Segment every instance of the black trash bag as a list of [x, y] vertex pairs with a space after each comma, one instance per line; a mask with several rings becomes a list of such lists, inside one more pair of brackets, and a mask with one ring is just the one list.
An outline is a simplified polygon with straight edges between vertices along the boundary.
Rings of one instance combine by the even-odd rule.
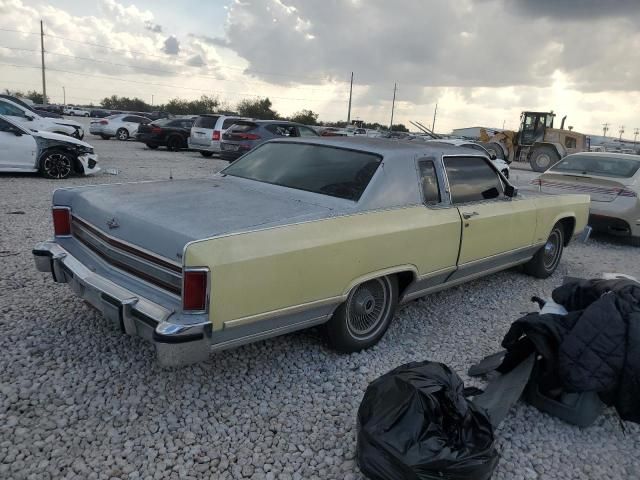
[[378, 378], [368, 386], [358, 412], [357, 460], [362, 473], [372, 480], [489, 480], [498, 462], [498, 454], [494, 446], [494, 434], [488, 415], [465, 397], [464, 384], [457, 374], [444, 364], [426, 361], [410, 363], [399, 367]]

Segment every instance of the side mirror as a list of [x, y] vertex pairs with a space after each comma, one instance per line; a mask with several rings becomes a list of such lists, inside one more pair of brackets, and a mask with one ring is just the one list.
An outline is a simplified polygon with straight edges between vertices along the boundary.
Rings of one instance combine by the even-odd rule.
[[21, 130], [17, 129], [13, 129], [12, 132], [15, 136], [19, 137], [23, 135], [23, 132]]
[[518, 194], [518, 189], [512, 185], [510, 184], [506, 184], [504, 190], [505, 196], [510, 197], [512, 198], [517, 196]]
[[497, 155], [494, 153], [490, 153], [490, 158], [491, 160], [495, 160], [497, 159]]
[[34, 116], [26, 115], [25, 116], [26, 120], [31, 121], [32, 121], [36, 118]]

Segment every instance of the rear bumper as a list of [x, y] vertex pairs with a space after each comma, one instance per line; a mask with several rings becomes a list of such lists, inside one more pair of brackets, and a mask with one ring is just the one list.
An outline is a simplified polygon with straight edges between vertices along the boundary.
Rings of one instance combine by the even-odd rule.
[[39, 271], [51, 273], [54, 281], [58, 283], [68, 283], [74, 293], [102, 312], [103, 316], [129, 335], [141, 337], [154, 344], [159, 362], [162, 366], [179, 366], [197, 362], [207, 359], [211, 348], [211, 323], [199, 316], [194, 316], [194, 323], [179, 323], [171, 320], [176, 316], [173, 310], [133, 292], [90, 270], [60, 245], [51, 241], [38, 244], [33, 250], [33, 254], [36, 267]]
[[188, 148], [192, 150], [216, 153], [220, 153], [220, 141], [213, 141], [208, 145], [204, 144], [200, 144], [192, 141], [191, 137], [189, 137], [187, 142], [188, 144]]
[[608, 233], [614, 235], [626, 237], [631, 236], [640, 236], [640, 224], [636, 224], [630, 223], [623, 219], [615, 217], [591, 213], [589, 216], [589, 225], [596, 231]]

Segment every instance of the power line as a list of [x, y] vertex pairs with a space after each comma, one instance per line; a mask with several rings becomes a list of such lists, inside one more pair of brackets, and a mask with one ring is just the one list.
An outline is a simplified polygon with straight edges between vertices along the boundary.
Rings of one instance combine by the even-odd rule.
[[[148, 82], [133, 80], [122, 79], [117, 77], [102, 75], [98, 75], [53, 68], [49, 68], [48, 70], [57, 72], [89, 77], [98, 78], [136, 84], [156, 86], [168, 88], [174, 88], [208, 93], [212, 93], [212, 89], [202, 89], [187, 87], [182, 85], [164, 84], [152, 82]], [[217, 90], [217, 93], [228, 95], [234, 95], [246, 97], [262, 97], [262, 95]], [[316, 101], [316, 99], [300, 98], [272, 96], [269, 94], [269, 98], [298, 101]], [[34, 66], [15, 64], [0, 62], [0, 65], [18, 68], [27, 68], [32, 69], [41, 67]], [[333, 101], [329, 101], [329, 103], [342, 103], [338, 101], [334, 100]]]

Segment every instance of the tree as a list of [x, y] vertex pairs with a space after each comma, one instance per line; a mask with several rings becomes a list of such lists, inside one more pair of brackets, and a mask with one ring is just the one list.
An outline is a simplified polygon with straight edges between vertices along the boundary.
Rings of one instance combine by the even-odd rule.
[[238, 103], [237, 108], [239, 115], [252, 118], [268, 120], [280, 118], [279, 117], [278, 113], [272, 109], [272, 102], [267, 98], [262, 99], [257, 99], [253, 100], [247, 99], [243, 100]]
[[22, 91], [5, 89], [5, 94], [13, 96], [19, 98], [28, 99], [32, 101], [36, 104], [43, 104], [43, 95], [35, 90], [28, 91], [26, 94]]
[[318, 120], [319, 114], [309, 110], [304, 109], [295, 113], [289, 118], [290, 121], [299, 123], [307, 125], [316, 125]]
[[409, 129], [403, 124], [395, 124], [392, 126], [392, 130], [396, 132], [404, 132], [408, 133], [409, 131]]
[[217, 97], [213, 96], [202, 95], [198, 100], [184, 100], [176, 98], [172, 99], [164, 106], [164, 110], [169, 113], [179, 115], [216, 113], [222, 104]]
[[153, 107], [141, 99], [137, 98], [119, 97], [115, 94], [110, 97], [103, 98], [102, 105], [105, 109], [116, 110], [131, 111], [140, 112], [148, 112], [153, 110]]

